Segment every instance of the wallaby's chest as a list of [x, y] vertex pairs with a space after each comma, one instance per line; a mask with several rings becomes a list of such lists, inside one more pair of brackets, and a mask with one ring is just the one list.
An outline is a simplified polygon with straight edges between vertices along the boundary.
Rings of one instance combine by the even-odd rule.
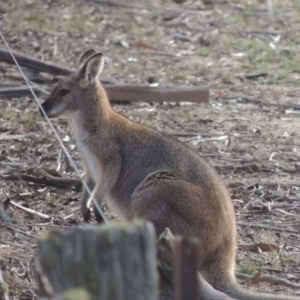
[[74, 123], [73, 125], [74, 135], [78, 149], [91, 174], [91, 175], [95, 182], [99, 182], [103, 180], [103, 166], [102, 166], [99, 158], [95, 155], [93, 150], [91, 146], [91, 142], [90, 140], [91, 138], [87, 132], [78, 124]]

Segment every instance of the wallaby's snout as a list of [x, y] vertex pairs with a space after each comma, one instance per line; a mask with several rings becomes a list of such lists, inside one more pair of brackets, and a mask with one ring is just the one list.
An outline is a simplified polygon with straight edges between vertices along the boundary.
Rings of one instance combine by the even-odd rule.
[[[42, 104], [42, 106], [41, 104], [42, 110], [40, 107], [39, 110], [42, 116], [44, 116], [44, 113], [46, 114], [49, 118], [54, 118], [59, 116], [59, 110], [56, 108], [59, 108], [59, 103], [56, 102], [58, 102], [57, 99], [53, 98], [52, 95], [46, 99]], [[43, 113], [42, 109], [45, 111]]]
[[[61, 116], [72, 117], [76, 111], [82, 110], [87, 104], [90, 98], [90, 94], [94, 92], [96, 89], [92, 87], [97, 81], [99, 75], [103, 69], [104, 59], [102, 53], [98, 53], [94, 50], [90, 49], [83, 54], [79, 62], [79, 70], [73, 74], [60, 81], [53, 90], [50, 96], [46, 99], [42, 105], [42, 107], [48, 117], [53, 118]], [[41, 109], [39, 109], [41, 114], [44, 115]]]
[[51, 116], [47, 113], [50, 111], [50, 107], [49, 107], [51, 103], [52, 102], [48, 101], [49, 98], [42, 103], [40, 109], [39, 107], [39, 111], [44, 118], [45, 114], [49, 117]]

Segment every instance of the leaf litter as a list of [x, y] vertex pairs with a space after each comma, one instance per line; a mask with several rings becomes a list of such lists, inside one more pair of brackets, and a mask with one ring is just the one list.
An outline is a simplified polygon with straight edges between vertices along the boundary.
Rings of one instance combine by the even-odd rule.
[[[189, 1], [179, 4], [170, 1], [88, 1], [76, 0], [67, 4], [60, 1], [12, 1], [0, 4], [3, 32], [13, 50], [28, 56], [54, 62], [69, 68], [75, 68], [80, 53], [88, 48], [97, 48], [107, 56], [105, 74], [111, 78], [127, 83], [147, 84], [153, 82], [163, 86], [206, 85], [210, 87], [210, 104], [180, 103], [114, 103], [114, 109], [133, 120], [166, 132], [173, 134], [198, 151], [217, 169], [230, 190], [236, 211], [238, 235], [237, 240], [237, 271], [249, 275], [240, 279], [242, 283], [252, 289], [299, 294], [300, 262], [300, 149], [298, 119], [300, 105], [298, 44], [300, 21], [298, 8], [294, 1], [272, 1], [274, 14], [270, 16], [266, 1], [196, 1]], [[3, 278], [10, 288], [10, 299], [36, 299], [37, 285], [34, 262], [36, 251], [35, 237], [40, 233], [51, 228], [71, 229], [81, 224], [80, 193], [74, 188], [67, 190], [32, 181], [2, 180], [6, 176], [21, 174], [38, 178], [55, 180], [76, 178], [52, 133], [29, 96], [18, 98], [0, 98], [0, 196], [1, 206], [0, 267]], [[81, 165], [70, 128], [66, 120], [54, 120], [55, 127], [64, 142], [76, 164]], [[14, 86], [24, 84], [14, 66], [0, 62], [0, 82]], [[32, 82], [47, 91], [60, 77], [41, 73], [35, 74], [25, 69]], [[274, 278], [290, 281], [294, 287], [283, 282], [274, 282]], [[109, 219], [117, 218], [104, 208]], [[266, 278], [274, 283], [263, 283]]]

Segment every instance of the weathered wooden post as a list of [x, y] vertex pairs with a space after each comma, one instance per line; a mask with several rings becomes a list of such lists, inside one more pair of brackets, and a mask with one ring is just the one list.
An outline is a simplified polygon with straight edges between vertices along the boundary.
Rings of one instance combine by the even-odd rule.
[[158, 300], [158, 278], [155, 245], [155, 235], [153, 225], [147, 222], [135, 221], [136, 222], [96, 226], [86, 225], [79, 229], [66, 233], [51, 231], [38, 239], [38, 247], [39, 251], [37, 265], [40, 281], [41, 296], [48, 298], [53, 297], [63, 299], [85, 300], [89, 299], [106, 300]]

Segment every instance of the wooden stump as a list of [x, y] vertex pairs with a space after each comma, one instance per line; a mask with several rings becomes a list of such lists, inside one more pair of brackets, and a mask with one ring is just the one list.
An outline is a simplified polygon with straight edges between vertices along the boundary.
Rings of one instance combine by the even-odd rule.
[[38, 247], [39, 252], [37, 265], [40, 281], [41, 296], [73, 299], [124, 300], [158, 299], [158, 277], [156, 263], [155, 236], [152, 224], [137, 221], [133, 223], [103, 225], [99, 226], [86, 225], [81, 228], [68, 233], [63, 233], [56, 231], [51, 231], [39, 238]]

